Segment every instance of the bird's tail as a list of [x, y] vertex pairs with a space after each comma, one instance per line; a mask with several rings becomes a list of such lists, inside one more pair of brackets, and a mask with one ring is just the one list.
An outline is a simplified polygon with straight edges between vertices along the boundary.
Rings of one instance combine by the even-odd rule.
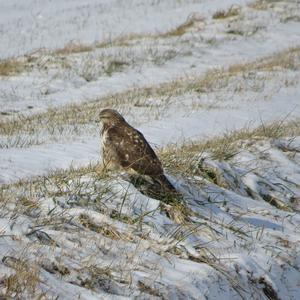
[[165, 190], [165, 191], [173, 193], [177, 193], [177, 190], [175, 188], [167, 178], [164, 174], [162, 174], [154, 178], [156, 182], [157, 181]]

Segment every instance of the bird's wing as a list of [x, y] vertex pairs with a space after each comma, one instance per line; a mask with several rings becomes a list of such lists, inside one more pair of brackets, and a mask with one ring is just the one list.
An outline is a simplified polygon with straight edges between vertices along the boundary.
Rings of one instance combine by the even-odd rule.
[[141, 174], [148, 175], [158, 175], [163, 173], [162, 167], [160, 162], [154, 151], [144, 137], [142, 133], [132, 127], [128, 125], [123, 126], [113, 127], [109, 129], [107, 137], [111, 145], [114, 149], [118, 156], [121, 165], [125, 168], [131, 168], [137, 172]]

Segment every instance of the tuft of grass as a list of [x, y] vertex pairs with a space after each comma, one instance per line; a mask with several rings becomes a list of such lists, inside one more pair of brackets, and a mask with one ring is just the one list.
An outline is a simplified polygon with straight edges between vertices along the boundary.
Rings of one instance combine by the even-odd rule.
[[122, 234], [115, 228], [111, 225], [107, 224], [103, 224], [99, 225], [95, 224], [89, 217], [88, 215], [82, 214], [81, 216], [80, 214], [79, 220], [82, 225], [90, 230], [94, 231], [101, 234], [106, 237], [114, 240], [118, 240], [122, 239]]
[[139, 280], [138, 283], [139, 290], [143, 293], [156, 297], [163, 298], [160, 292], [157, 290], [151, 287], [150, 285], [146, 284], [143, 282]]
[[300, 70], [300, 65], [299, 61], [300, 57], [300, 46], [296, 47], [292, 47], [282, 51], [273, 54], [267, 57], [260, 59], [253, 63], [240, 64], [236, 64], [229, 67], [228, 70], [229, 73], [239, 73], [248, 72], [253, 70], [262, 71], [274, 71], [278, 69], [278, 68], [282, 69], [293, 70]]
[[5, 277], [1, 280], [4, 288], [4, 297], [8, 299], [22, 299], [23, 297], [30, 298], [36, 294], [36, 288], [39, 282], [39, 272], [36, 264], [30, 264], [19, 259], [12, 257], [5, 256], [2, 261], [5, 265], [11, 268], [15, 271], [15, 274]]
[[129, 34], [120, 36], [113, 39], [108, 39], [101, 42], [96, 43], [95, 47], [98, 48], [116, 47], [116, 46], [120, 47], [124, 47], [128, 46], [133, 42], [137, 40], [150, 39], [156, 40], [160, 38], [163, 38], [175, 36], [181, 36], [187, 32], [197, 24], [204, 21], [204, 18], [199, 16], [195, 14], [193, 14], [188, 17], [186, 21], [174, 28], [166, 32], [158, 33], [150, 33], [146, 34], [134, 33]]
[[31, 200], [30, 198], [25, 196], [21, 196], [18, 200], [16, 209], [17, 209], [22, 212], [26, 215], [30, 215], [36, 211], [40, 206], [39, 202]]
[[87, 82], [90, 82], [95, 80], [99, 77], [101, 73], [101, 69], [92, 59], [88, 57], [83, 61], [83, 65], [81, 70], [78, 75], [79, 75], [84, 78]]
[[119, 47], [126, 47], [130, 45], [131, 43], [132, 42], [136, 40], [141, 40], [147, 38], [154, 38], [157, 36], [153, 34], [143, 34], [135, 33], [131, 33], [125, 35], [119, 36], [115, 38], [110, 38], [96, 43], [95, 46], [96, 48], [100, 48]]
[[19, 200], [20, 204], [29, 209], [37, 208], [39, 207], [39, 203], [35, 202], [30, 199], [26, 197], [21, 197]]
[[[89, 193], [91, 193], [91, 188], [95, 188], [92, 190], [97, 196], [96, 200], [100, 200], [103, 195], [108, 191], [109, 187], [108, 185], [103, 188], [103, 190], [96, 187], [95, 184], [100, 179], [105, 179], [107, 175], [99, 169], [97, 165], [90, 165], [80, 168], [73, 168], [72, 166], [66, 170], [59, 170], [51, 172], [46, 176], [38, 176], [32, 179], [22, 179], [15, 183], [11, 184], [4, 184], [0, 185], [0, 202], [6, 203], [4, 202], [10, 199], [11, 200], [16, 201], [16, 195], [10, 191], [21, 188], [30, 192], [29, 194], [21, 194], [18, 200], [18, 205], [22, 207], [23, 210], [39, 208], [39, 202], [30, 199], [38, 193], [46, 197], [53, 197], [66, 195], [70, 195], [72, 192], [80, 194], [81, 198], [81, 201], [88, 200]], [[80, 179], [85, 176], [89, 176], [90, 180], [86, 182]], [[83, 192], [87, 190], [86, 194]], [[13, 197], [13, 199], [9, 198]]]
[[270, 1], [271, 2], [273, 1], [271, 0], [272, 1], [262, 0], [257, 0], [253, 2], [248, 5], [251, 8], [258, 10], [264, 10], [268, 9]]
[[[270, 8], [274, 8], [277, 2], [278, 3], [283, 2], [285, 1], [276, 0], [256, 0], [253, 2], [248, 4], [248, 7], [258, 10], [266, 10]], [[289, 1], [286, 1], [288, 3]], [[292, 1], [290, 1], [290, 2], [294, 2]]]
[[213, 14], [212, 18], [215, 19], [224, 19], [239, 15], [241, 11], [241, 8], [239, 6], [233, 5], [227, 10], [219, 10]]
[[[160, 153], [162, 160], [167, 168], [174, 172], [188, 175], [192, 175], [199, 171], [198, 165], [201, 163], [201, 158], [204, 153], [209, 155], [209, 157], [215, 160], [229, 160], [239, 152], [243, 143], [247, 140], [250, 144], [254, 141], [266, 138], [276, 139], [285, 136], [296, 136], [300, 134], [300, 120], [288, 122], [275, 122], [268, 125], [262, 125], [255, 129], [246, 128], [226, 134], [224, 136], [213, 138], [209, 140], [198, 143], [193, 143], [185, 144], [181, 147], [178, 148], [177, 145], [172, 145], [165, 148]], [[206, 173], [204, 177], [209, 177], [212, 181], [216, 181], [216, 175], [214, 174]]]
[[83, 278], [79, 275], [77, 279], [79, 280], [79, 285], [85, 288], [93, 290], [97, 288], [99, 288], [103, 289], [105, 285], [105, 283], [108, 283], [113, 281], [112, 271], [109, 267], [103, 268], [97, 266], [91, 265], [81, 269], [83, 270], [79, 273], [83, 273], [83, 275], [86, 271], [88, 272], [88, 276], [87, 278], [83, 276]]
[[62, 55], [66, 55], [78, 53], [88, 52], [93, 50], [94, 48], [93, 46], [89, 45], [85, 45], [80, 43], [70, 42], [63, 47], [63, 48], [58, 49], [53, 52], [53, 54]]
[[129, 63], [125, 61], [116, 59], [112, 59], [111, 61], [110, 59], [104, 69], [105, 74], [107, 74], [109, 76], [116, 72], [120, 72], [124, 67], [129, 65]]
[[203, 17], [201, 17], [195, 14], [191, 14], [183, 24], [181, 24], [175, 28], [168, 31], [160, 35], [163, 37], [169, 37], [176, 36], [178, 37], [183, 35], [188, 32], [191, 28], [195, 27], [196, 24], [204, 21]]
[[242, 29], [232, 29], [225, 31], [229, 34], [238, 35], [242, 36], [246, 34], [245, 33]]
[[20, 60], [13, 58], [10, 59], [0, 60], [0, 76], [7, 76], [14, 75], [20, 73], [24, 70], [24, 63]]
[[191, 216], [192, 212], [187, 206], [182, 199], [177, 199], [176, 201], [172, 200], [174, 201], [167, 203], [166, 201], [162, 200], [160, 201], [162, 201], [160, 206], [161, 212], [164, 212], [168, 218], [174, 221], [175, 223], [180, 224], [184, 224], [189, 220], [189, 216]]

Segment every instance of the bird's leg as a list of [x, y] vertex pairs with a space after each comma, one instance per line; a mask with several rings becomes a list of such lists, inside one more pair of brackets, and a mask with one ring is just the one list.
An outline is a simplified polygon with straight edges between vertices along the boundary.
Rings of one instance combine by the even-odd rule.
[[105, 152], [104, 153], [103, 151], [102, 156], [101, 162], [99, 162], [96, 169], [98, 171], [96, 172], [103, 175], [107, 175], [108, 171], [109, 173], [110, 167], [110, 162], [107, 158], [107, 156]]
[[106, 175], [108, 173], [108, 169], [106, 167], [103, 163], [98, 163], [96, 167], [96, 173], [100, 175]]

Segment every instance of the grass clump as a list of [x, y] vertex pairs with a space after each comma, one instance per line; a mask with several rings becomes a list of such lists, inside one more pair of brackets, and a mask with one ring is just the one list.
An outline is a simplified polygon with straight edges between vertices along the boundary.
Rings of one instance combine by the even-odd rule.
[[117, 230], [114, 226], [107, 224], [103, 224], [99, 225], [94, 223], [93, 220], [90, 219], [88, 215], [82, 214], [79, 218], [80, 223], [85, 227], [88, 228], [88, 229], [101, 234], [106, 237], [114, 240], [118, 240], [122, 239], [122, 234], [119, 232]]
[[271, 1], [269, 0], [269, 1], [265, 0], [257, 0], [253, 2], [248, 5], [251, 8], [258, 10], [264, 10], [268, 9], [269, 5], [270, 2], [272, 2], [272, 0]]
[[236, 16], [240, 14], [241, 10], [242, 9], [238, 6], [233, 5], [227, 10], [219, 10], [213, 14], [212, 18], [215, 19], [225, 19], [227, 18]]
[[[31, 298], [31, 296], [36, 296], [37, 288], [39, 281], [39, 272], [36, 265], [30, 264], [19, 259], [13, 258], [15, 257], [6, 256], [2, 258], [2, 263], [8, 267], [12, 268], [16, 272], [9, 276], [3, 278], [1, 282], [4, 288], [4, 299], [16, 299]], [[1, 299], [1, 293], [0, 296]]]
[[1, 60], [0, 61], [0, 76], [8, 76], [17, 74], [22, 72], [24, 68], [24, 64], [21, 61], [14, 58], [9, 59]]
[[202, 22], [205, 20], [201, 17], [195, 14], [193, 14], [189, 16], [186, 21], [175, 28], [167, 32], [162, 34], [162, 38], [163, 37], [181, 36], [188, 32], [191, 28], [195, 27], [197, 23]]
[[124, 67], [129, 65], [129, 63], [125, 61], [116, 59], [111, 59], [113, 60], [109, 60], [104, 69], [105, 74], [108, 74], [106, 75], [111, 76], [113, 73], [122, 71]]
[[[253, 141], [267, 138], [274, 139], [286, 136], [296, 136], [300, 134], [300, 120], [289, 122], [285, 122], [284, 121], [272, 123], [268, 125], [262, 125], [255, 129], [246, 128], [226, 134], [224, 136], [213, 138], [209, 140], [198, 143], [193, 143], [185, 144], [181, 147], [178, 148], [177, 145], [172, 145], [162, 150], [160, 154], [166, 167], [172, 171], [188, 175], [193, 175], [198, 168], [198, 163], [201, 162], [201, 158], [206, 153], [211, 159], [218, 160], [229, 160], [237, 154], [238, 154], [243, 143], [248, 140], [250, 146]], [[205, 174], [215, 181], [215, 174]]]
[[300, 57], [300, 46], [292, 47], [282, 51], [273, 54], [267, 57], [260, 59], [253, 63], [237, 64], [233, 65], [228, 68], [228, 72], [232, 74], [247, 72], [255, 70], [258, 71], [274, 71], [279, 69], [294, 70], [300, 70], [300, 65], [299, 61]]
[[67, 44], [62, 48], [56, 50], [52, 53], [59, 55], [66, 55], [78, 53], [88, 52], [93, 50], [94, 48], [94, 47], [90, 45], [86, 45], [79, 43], [78, 43], [71, 42]]

